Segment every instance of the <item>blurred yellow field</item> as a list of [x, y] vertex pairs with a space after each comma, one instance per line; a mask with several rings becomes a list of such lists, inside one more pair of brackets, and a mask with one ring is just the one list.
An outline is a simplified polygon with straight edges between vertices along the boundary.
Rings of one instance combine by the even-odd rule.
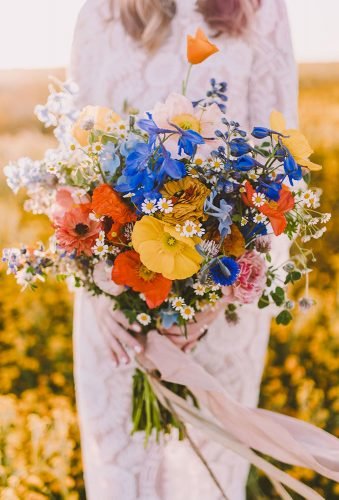
[[[2, 354], [0, 364], [0, 498], [4, 500], [27, 499], [31, 500], [84, 498], [78, 429], [75, 410], [72, 371], [72, 340], [71, 336], [72, 298], [64, 285], [52, 283], [35, 292], [22, 293], [12, 278], [7, 276], [3, 267], [1, 273], [0, 324], [0, 347]], [[308, 315], [298, 314], [289, 328], [279, 328], [274, 326], [262, 385], [261, 406], [305, 419], [339, 435], [339, 390], [338, 383], [339, 361], [339, 320], [338, 309], [339, 257], [336, 253], [338, 245], [338, 225], [333, 221], [339, 214], [338, 188], [339, 182], [339, 64], [305, 65], [300, 68], [300, 125], [316, 151], [313, 160], [324, 165], [323, 171], [315, 174], [315, 183], [323, 188], [323, 209], [334, 214], [325, 237], [315, 245], [317, 261], [312, 277], [312, 292], [317, 304]], [[44, 101], [47, 95], [48, 72], [42, 71], [0, 71], [0, 162], [2, 167], [10, 160], [25, 155], [39, 158], [43, 151], [54, 143], [53, 137], [40, 126], [33, 114], [34, 105]], [[21, 210], [20, 203], [25, 195], [16, 199], [7, 187], [1, 173], [0, 180], [0, 247], [45, 239], [51, 230], [44, 217], [32, 217]], [[314, 487], [327, 499], [339, 498], [339, 486], [308, 471], [295, 468], [291, 473]], [[270, 500], [276, 498], [265, 478], [253, 469], [248, 483], [248, 498], [252, 500]], [[62, 79], [64, 71], [56, 70], [53, 74]], [[302, 283], [295, 293], [302, 295]]]

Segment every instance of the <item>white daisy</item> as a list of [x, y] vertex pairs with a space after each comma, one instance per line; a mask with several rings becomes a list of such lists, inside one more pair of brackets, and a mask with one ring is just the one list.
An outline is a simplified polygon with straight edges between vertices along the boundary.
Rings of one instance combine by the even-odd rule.
[[219, 296], [214, 292], [213, 292], [209, 294], [209, 298], [210, 302], [215, 303], [217, 300], [218, 302]]
[[151, 318], [148, 314], [144, 313], [139, 313], [136, 318], [138, 322], [144, 326], [146, 326], [150, 324], [151, 320]]
[[263, 223], [267, 221], [267, 217], [264, 214], [258, 213], [254, 216], [253, 221], [258, 224], [260, 223]]
[[157, 210], [157, 204], [156, 200], [146, 199], [145, 200], [141, 206], [141, 210], [146, 214], [152, 214], [156, 212]]
[[89, 219], [93, 221], [98, 222], [102, 221], [105, 218], [98, 215], [93, 212], [92, 211], [89, 215]]
[[180, 297], [175, 297], [173, 298], [172, 298], [170, 302], [171, 302], [172, 307], [177, 311], [178, 311], [185, 306], [185, 302], [184, 298]]
[[322, 215], [321, 222], [324, 224], [328, 223], [331, 218], [331, 213], [325, 213]]
[[164, 198], [162, 198], [157, 202], [157, 206], [160, 211], [166, 214], [168, 214], [172, 212], [173, 210], [173, 204], [172, 200]]
[[266, 196], [262, 193], [255, 192], [252, 197], [252, 201], [254, 205], [255, 206], [259, 208], [260, 207], [264, 205], [266, 200], [265, 197]]
[[93, 253], [98, 256], [101, 257], [102, 257], [108, 253], [108, 245], [107, 245], [103, 243], [98, 243], [100, 244], [96, 244], [93, 248]]
[[242, 217], [240, 222], [241, 226], [245, 226], [248, 222], [248, 220], [244, 217]]
[[253, 180], [253, 181], [257, 180], [259, 176], [255, 173], [254, 172], [250, 172], [248, 175], [249, 179]]
[[194, 289], [194, 293], [199, 296], [203, 296], [205, 294], [206, 290], [206, 286], [201, 283], [197, 282], [193, 284], [192, 288]]
[[223, 169], [223, 165], [221, 161], [219, 160], [214, 160], [211, 165], [213, 170], [216, 172], [221, 172]]
[[190, 320], [194, 318], [195, 314], [195, 313], [194, 309], [190, 306], [188, 306], [186, 305], [180, 309], [180, 313], [184, 320]]

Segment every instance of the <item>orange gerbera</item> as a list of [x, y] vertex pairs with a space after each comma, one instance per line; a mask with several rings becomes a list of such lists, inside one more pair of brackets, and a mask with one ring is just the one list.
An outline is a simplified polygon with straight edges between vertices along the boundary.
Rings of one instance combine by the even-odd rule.
[[[260, 212], [268, 217], [272, 226], [275, 235], [277, 236], [283, 233], [287, 224], [285, 214], [294, 208], [294, 198], [290, 190], [286, 185], [282, 185], [279, 200], [276, 202], [272, 200], [267, 201], [261, 206], [256, 207]], [[254, 207], [253, 196], [257, 193], [248, 180], [245, 184], [245, 191], [242, 195], [243, 202], [248, 206]]]
[[172, 281], [164, 277], [160, 274], [151, 271], [142, 264], [138, 253], [132, 250], [119, 254], [115, 260], [112, 272], [112, 280], [117, 284], [131, 287], [134, 291], [142, 293], [145, 295], [147, 306], [152, 309], [161, 305], [167, 297], [171, 289]]
[[194, 37], [190, 35], [187, 36], [187, 57], [188, 61], [192, 64], [198, 64], [202, 62], [209, 57], [220, 50], [215, 46], [217, 45], [212, 44], [201, 28], [198, 28]]

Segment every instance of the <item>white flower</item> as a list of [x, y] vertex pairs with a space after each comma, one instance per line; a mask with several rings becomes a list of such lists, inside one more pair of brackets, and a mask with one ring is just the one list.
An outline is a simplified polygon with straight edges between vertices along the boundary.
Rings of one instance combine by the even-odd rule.
[[185, 306], [180, 309], [180, 313], [183, 318], [183, 319], [188, 320], [194, 319], [195, 313], [194, 309], [190, 306], [185, 305]]
[[213, 170], [216, 172], [221, 172], [223, 169], [223, 165], [221, 161], [219, 160], [214, 160], [211, 165]]
[[97, 244], [92, 248], [94, 255], [101, 257], [105, 256], [108, 252], [108, 245], [104, 244], [105, 243], [98, 242], [98, 244]]
[[99, 216], [93, 212], [92, 211], [89, 215], [89, 219], [93, 221], [98, 222], [102, 221], [105, 218], [100, 216]]
[[175, 297], [170, 300], [172, 306], [176, 311], [180, 311], [185, 305], [185, 301], [184, 298], [179, 296], [180, 297]]
[[188, 222], [187, 220], [181, 228], [178, 224], [176, 227], [177, 232], [178, 230], [180, 231], [180, 235], [186, 237], [191, 237], [196, 235], [200, 237], [206, 232], [200, 223], [196, 223], [192, 221], [188, 220]]
[[94, 265], [93, 274], [93, 282], [97, 285], [99, 289], [110, 295], [114, 296], [118, 296], [124, 291], [125, 287], [117, 284], [113, 281], [111, 277], [112, 271], [112, 267], [105, 262], [102, 261]]
[[219, 296], [214, 292], [213, 292], [209, 294], [209, 298], [210, 302], [215, 303], [217, 300], [218, 302]]
[[248, 178], [254, 181], [258, 179], [259, 176], [255, 173], [254, 172], [250, 172], [248, 175]]
[[245, 226], [248, 222], [248, 220], [244, 217], [242, 217], [241, 220], [240, 224], [242, 225], [240, 226]]
[[194, 293], [199, 296], [203, 296], [205, 294], [206, 290], [206, 286], [201, 283], [197, 282], [193, 284], [192, 288], [194, 289]]
[[324, 213], [321, 218], [321, 222], [324, 224], [328, 223], [331, 218], [331, 213]]
[[328, 229], [325, 227], [323, 227], [317, 231], [313, 236], [314, 239], [318, 239], [321, 238], [326, 231]]
[[148, 314], [144, 313], [139, 313], [136, 318], [138, 322], [144, 326], [146, 326], [150, 324], [151, 320], [151, 318]]
[[162, 198], [157, 202], [157, 206], [160, 211], [166, 214], [168, 214], [172, 212], [173, 210], [173, 204], [172, 200], [164, 198]]
[[257, 192], [252, 195], [252, 201], [254, 205], [255, 206], [259, 208], [260, 207], [264, 205], [266, 200], [265, 197], [266, 196], [262, 193], [259, 193]]
[[157, 210], [156, 200], [146, 199], [145, 200], [141, 206], [141, 210], [146, 214], [151, 214], [156, 212]]
[[253, 219], [256, 224], [257, 222], [257, 224], [266, 222], [267, 218], [266, 216], [260, 213], [257, 213], [254, 217]]

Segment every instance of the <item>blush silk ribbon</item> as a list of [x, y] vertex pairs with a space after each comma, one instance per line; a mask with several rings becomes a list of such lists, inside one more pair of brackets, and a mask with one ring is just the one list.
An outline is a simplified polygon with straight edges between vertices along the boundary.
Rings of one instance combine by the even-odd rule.
[[198, 399], [202, 410], [195, 409], [190, 404], [167, 389], [155, 378], [150, 375], [150, 381], [161, 402], [166, 406], [171, 405], [182, 419], [203, 431], [211, 438], [221, 443], [248, 459], [253, 464], [265, 471], [283, 498], [291, 498], [279, 483], [285, 484], [308, 499], [321, 499], [320, 495], [260, 457], [253, 450], [261, 452], [287, 464], [308, 468], [335, 481], [339, 481], [339, 439], [323, 430], [301, 420], [266, 410], [244, 406], [229, 396], [220, 383], [190, 356], [184, 353], [166, 338], [154, 330], [148, 333], [146, 352], [138, 358], [142, 366], [155, 367], [161, 374], [162, 380], [187, 386]]

